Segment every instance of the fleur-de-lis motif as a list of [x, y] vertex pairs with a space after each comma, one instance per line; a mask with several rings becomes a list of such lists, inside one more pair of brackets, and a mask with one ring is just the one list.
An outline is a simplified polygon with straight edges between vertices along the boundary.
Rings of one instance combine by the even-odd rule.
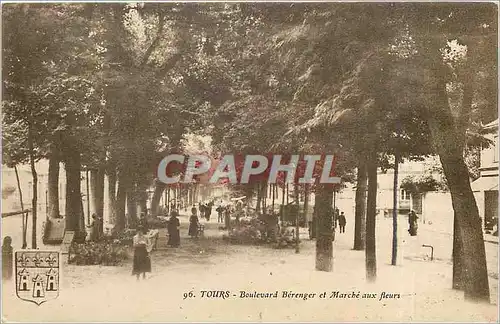
[[51, 253], [45, 260], [46, 263], [51, 267], [52, 267], [57, 263], [57, 259], [53, 253]]
[[30, 260], [23, 252], [17, 260], [17, 262], [19, 262], [23, 268], [27, 266], [30, 261]]
[[44, 261], [42, 257], [41, 257], [39, 253], [35, 253], [37, 254], [32, 258], [32, 260], [37, 268], [38, 267], [39, 267], [42, 262]]

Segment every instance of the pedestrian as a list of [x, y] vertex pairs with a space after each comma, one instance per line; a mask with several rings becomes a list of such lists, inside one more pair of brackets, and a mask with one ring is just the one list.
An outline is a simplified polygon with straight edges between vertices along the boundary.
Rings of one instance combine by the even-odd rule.
[[213, 202], [208, 202], [210, 203], [206, 204], [205, 209], [205, 217], [208, 223], [209, 220], [210, 221], [211, 214], [213, 205]]
[[13, 268], [13, 254], [12, 239], [10, 236], [6, 236], [3, 241], [2, 250], [2, 279], [5, 280], [9, 280], [12, 278]]
[[199, 208], [197, 209], [199, 209], [200, 217], [205, 217], [205, 207], [204, 203], [200, 202], [199, 204]]
[[90, 235], [90, 241], [96, 242], [98, 239], [99, 223], [96, 213], [92, 214], [92, 221], [90, 227], [91, 234]]
[[168, 241], [168, 245], [172, 247], [179, 247], [180, 245], [180, 235], [179, 231], [180, 223], [179, 219], [177, 218], [179, 214], [175, 209], [172, 213], [170, 218], [168, 222], [168, 234], [169, 236]]
[[418, 217], [414, 211], [412, 210], [411, 210], [408, 216], [409, 227], [408, 231], [411, 236], [415, 236], [417, 235], [418, 223], [417, 224]]
[[198, 236], [198, 232], [199, 220], [197, 214], [197, 210], [194, 206], [191, 210], [190, 222], [189, 227], [188, 234], [189, 236], [197, 238]]
[[151, 262], [149, 254], [151, 250], [152, 246], [149, 239], [146, 235], [147, 231], [143, 228], [139, 226], [136, 234], [133, 238], [134, 253], [133, 264], [133, 269], [132, 274], [137, 276], [137, 280], [139, 280], [141, 273], [144, 280], [146, 277], [146, 272], [151, 272]]
[[344, 212], [341, 212], [339, 218], [338, 217], [338, 222], [340, 229], [340, 233], [345, 233], [346, 219]]
[[147, 222], [146, 214], [143, 212], [142, 212], [139, 219], [137, 229], [142, 228], [145, 232], [146, 234], [149, 230], [148, 221]]
[[241, 216], [242, 217], [244, 217], [243, 203], [240, 201], [238, 201], [236, 205], [235, 212], [234, 212], [236, 220], [236, 223], [239, 224]]
[[224, 209], [224, 229], [229, 230], [231, 226], [231, 207], [230, 205], [226, 205]]
[[224, 219], [223, 220], [223, 215], [224, 207], [223, 209], [222, 205], [220, 205], [216, 208], [216, 212], [218, 213], [218, 223], [223, 223]]
[[99, 240], [103, 237], [104, 229], [104, 220], [102, 216], [95, 215], [97, 216], [97, 240]]

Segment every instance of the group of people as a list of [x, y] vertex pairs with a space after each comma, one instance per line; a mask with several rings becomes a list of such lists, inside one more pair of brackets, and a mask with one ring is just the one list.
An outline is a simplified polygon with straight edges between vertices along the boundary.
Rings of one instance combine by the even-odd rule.
[[209, 221], [211, 216], [212, 210], [214, 203], [213, 201], [209, 201], [211, 202], [199, 203], [199, 208], [200, 216], [205, 218], [208, 222]]

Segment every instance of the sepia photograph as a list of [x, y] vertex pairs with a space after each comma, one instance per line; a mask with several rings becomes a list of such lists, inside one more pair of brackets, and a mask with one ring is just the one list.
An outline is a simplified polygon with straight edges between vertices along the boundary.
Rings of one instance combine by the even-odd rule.
[[1, 3], [2, 121], [1, 163], [2, 323], [51, 322], [216, 322], [448, 322], [499, 323], [498, 156], [498, 2], [471, 2], [267, 2], [127, 1], [105, 2], [10, 2]]

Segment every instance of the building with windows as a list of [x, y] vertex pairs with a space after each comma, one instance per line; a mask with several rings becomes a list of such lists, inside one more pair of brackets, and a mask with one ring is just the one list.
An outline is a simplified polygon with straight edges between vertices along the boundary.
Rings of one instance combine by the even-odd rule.
[[[410, 210], [414, 210], [418, 214], [423, 214], [422, 199], [422, 195], [413, 195], [406, 191], [400, 187], [403, 180], [407, 177], [417, 177], [429, 172], [435, 165], [439, 164], [437, 157], [430, 157], [422, 161], [405, 161], [399, 165], [398, 180], [398, 213], [403, 214], [408, 214]], [[383, 172], [379, 170], [378, 177], [378, 184], [377, 207], [380, 211], [389, 217], [392, 217], [393, 205], [393, 200], [394, 174], [394, 170], [392, 169]]]
[[486, 231], [491, 231], [498, 221], [498, 159], [499, 155], [498, 130], [498, 118], [496, 120], [484, 126], [486, 130], [490, 130], [490, 134], [484, 135], [493, 142], [493, 145], [481, 149], [480, 156], [480, 176], [477, 180], [473, 182], [471, 186], [475, 196], [479, 211], [480, 216], [483, 220], [483, 226]]

